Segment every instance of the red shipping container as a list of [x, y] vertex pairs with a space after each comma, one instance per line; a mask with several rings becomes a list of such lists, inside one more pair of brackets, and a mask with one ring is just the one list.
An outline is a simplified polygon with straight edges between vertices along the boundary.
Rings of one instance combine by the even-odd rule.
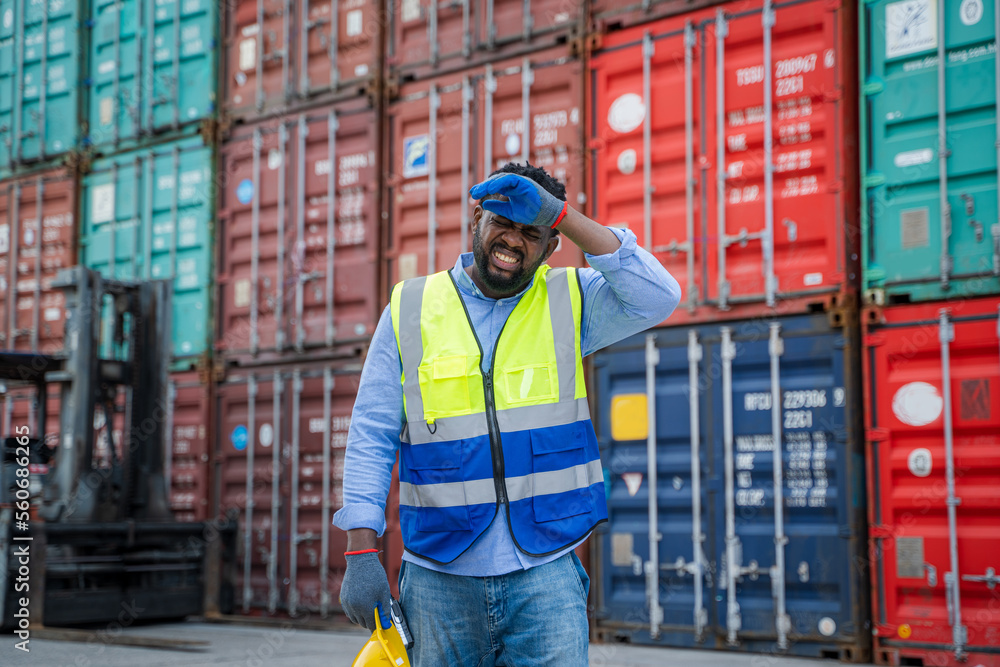
[[166, 431], [167, 440], [164, 445], [171, 455], [166, 459], [165, 474], [169, 481], [170, 497], [170, 506], [177, 521], [205, 521], [209, 514], [211, 489], [209, 474], [209, 443], [211, 398], [210, 385], [201, 383], [198, 372], [171, 373], [168, 388], [168, 417], [169, 427]]
[[876, 660], [883, 664], [960, 665], [1000, 666], [1000, 623], [996, 620], [1000, 594], [996, 586], [1000, 569], [1000, 494], [1000, 315], [997, 298], [895, 307], [873, 312], [866, 330], [864, 355], [869, 478], [869, 512]]
[[50, 287], [60, 269], [76, 265], [76, 195], [75, 178], [67, 170], [59, 169], [0, 183], [0, 346], [6, 349], [52, 353], [63, 349], [65, 296], [62, 291]]
[[841, 305], [855, 294], [858, 279], [857, 230], [857, 185], [849, 174], [856, 161], [857, 75], [854, 6], [817, 0], [770, 6], [771, 27], [763, 28], [761, 2], [754, 0], [705, 9], [609, 35], [591, 65], [592, 167], [596, 218], [606, 225], [628, 227], [636, 233], [640, 244], [654, 252], [680, 283], [685, 295], [670, 324], [801, 312]]
[[571, 41], [580, 33], [585, 4], [569, 0], [487, 0], [440, 3], [429, 0], [398, 0], [389, 3], [388, 17], [392, 25], [387, 29], [386, 62], [389, 72], [403, 80], [428, 77], [478, 66], [517, 54], [537, 51]]
[[[471, 250], [473, 201], [468, 197], [468, 189], [507, 161], [528, 162], [543, 167], [566, 185], [568, 202], [585, 213], [581, 61], [564, 57], [564, 50], [554, 49], [528, 58], [513, 60], [427, 81], [402, 85], [395, 100], [388, 108], [388, 150], [386, 207], [388, 218], [387, 248], [385, 253], [388, 289], [400, 280], [451, 268], [461, 252]], [[560, 247], [547, 263], [554, 266], [582, 266], [583, 254], [573, 243], [560, 236]], [[531, 129], [525, 140], [525, 126]]]
[[225, 4], [224, 108], [230, 114], [241, 119], [257, 118], [314, 100], [350, 98], [367, 94], [372, 80], [380, 70], [381, 31], [384, 20], [380, 3], [369, 0], [338, 2], [331, 0], [314, 0], [296, 3], [291, 0], [235, 0]]
[[276, 360], [291, 353], [361, 341], [369, 338], [377, 321], [378, 186], [377, 131], [374, 111], [356, 104], [317, 109], [237, 129], [221, 149], [218, 248], [217, 351], [229, 361]]
[[[332, 526], [332, 516], [343, 504], [342, 480], [346, 440], [360, 376], [360, 364], [346, 365], [312, 365], [266, 368], [233, 374], [216, 389], [217, 416], [216, 443], [217, 474], [221, 491], [219, 514], [235, 508], [239, 513], [243, 539], [236, 583], [237, 607], [245, 613], [296, 614], [318, 611], [323, 617], [339, 609], [339, 589], [345, 567], [346, 533]], [[390, 505], [388, 514], [399, 513]]]

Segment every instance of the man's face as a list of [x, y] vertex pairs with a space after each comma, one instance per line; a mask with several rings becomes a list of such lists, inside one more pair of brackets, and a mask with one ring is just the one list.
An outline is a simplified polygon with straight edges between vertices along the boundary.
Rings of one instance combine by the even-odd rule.
[[493, 298], [500, 298], [516, 294], [530, 281], [538, 267], [553, 253], [558, 244], [558, 237], [549, 230], [536, 226], [519, 224], [477, 207], [474, 218], [473, 254], [481, 288], [486, 287], [484, 294]]

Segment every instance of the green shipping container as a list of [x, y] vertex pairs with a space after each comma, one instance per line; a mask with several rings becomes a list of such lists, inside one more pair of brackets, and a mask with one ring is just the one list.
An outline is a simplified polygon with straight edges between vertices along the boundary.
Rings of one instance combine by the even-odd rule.
[[79, 32], [80, 26], [79, 3], [73, 0], [0, 0], [0, 176], [7, 176], [16, 168], [26, 164], [49, 161], [77, 146], [79, 135]]
[[212, 311], [211, 304], [212, 249], [215, 194], [213, 150], [203, 145], [199, 136], [121, 154], [95, 161], [91, 171], [82, 178], [80, 263], [120, 279], [173, 279], [173, 313], [172, 317], [173, 371], [192, 366], [209, 347]]
[[136, 145], [136, 139], [162, 133], [172, 132], [214, 116], [216, 108], [218, 23], [217, 2], [209, 0], [92, 0], [89, 70], [88, 143], [105, 153]]
[[[864, 279], [868, 300], [881, 305], [1000, 293], [1000, 224], [998, 220], [998, 112], [997, 82], [1000, 76], [995, 3], [978, 0], [879, 0], [863, 4], [861, 41], [862, 111], [863, 245]], [[943, 76], [938, 64], [945, 61]]]

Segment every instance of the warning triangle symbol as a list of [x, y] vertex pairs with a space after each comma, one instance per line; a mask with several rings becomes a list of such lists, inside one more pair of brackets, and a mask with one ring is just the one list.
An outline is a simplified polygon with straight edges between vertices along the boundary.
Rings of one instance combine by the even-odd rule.
[[624, 473], [620, 476], [626, 484], [630, 496], [634, 497], [640, 488], [643, 478], [643, 473], [631, 472], [629, 473]]

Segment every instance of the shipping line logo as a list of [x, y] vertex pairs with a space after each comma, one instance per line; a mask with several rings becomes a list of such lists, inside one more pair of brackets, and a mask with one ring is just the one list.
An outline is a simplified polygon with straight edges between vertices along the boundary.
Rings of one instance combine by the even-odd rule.
[[886, 58], [888, 59], [937, 48], [938, 40], [936, 0], [905, 0], [886, 5], [886, 16], [885, 40]]
[[430, 144], [429, 135], [424, 134], [404, 139], [403, 178], [410, 178], [428, 175], [428, 156]]

